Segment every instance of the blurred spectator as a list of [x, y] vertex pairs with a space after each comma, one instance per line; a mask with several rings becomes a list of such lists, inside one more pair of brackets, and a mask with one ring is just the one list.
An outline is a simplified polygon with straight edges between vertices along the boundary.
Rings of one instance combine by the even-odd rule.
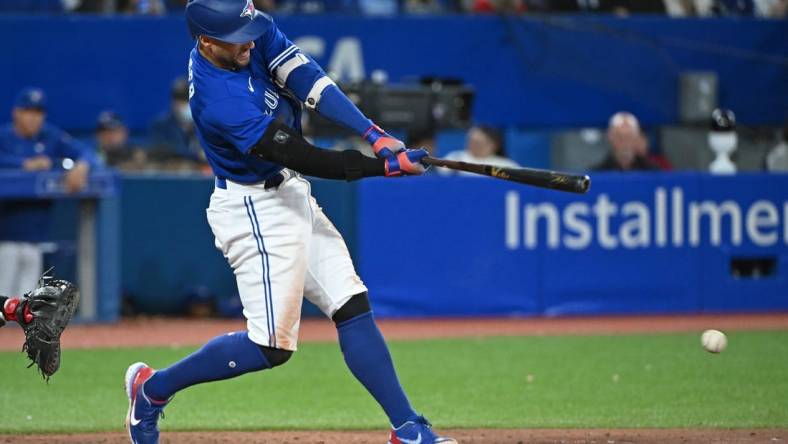
[[[166, 0], [166, 6], [168, 11], [177, 12], [183, 12], [189, 0]], [[255, 1], [255, 7], [258, 7], [257, 1]]]
[[712, 16], [716, 15], [733, 16], [754, 16], [768, 18], [785, 18], [788, 11], [788, 0], [665, 0], [668, 12], [672, 16]]
[[[272, 13], [277, 9], [276, 0], [254, 0], [255, 8], [260, 11], [268, 13]], [[185, 1], [179, 0], [183, 2], [181, 9], [185, 8]]]
[[133, 14], [138, 14], [157, 15], [164, 14], [166, 10], [163, 0], [116, 0], [117, 11], [122, 13]]
[[452, 0], [406, 0], [404, 6], [405, 12], [415, 14], [431, 14], [449, 12], [455, 12], [459, 11], [458, 1]]
[[365, 15], [384, 16], [389, 16], [397, 14], [399, 11], [399, 5], [397, 0], [357, 0], [359, 9], [360, 12]]
[[788, 0], [755, 0], [756, 9], [756, 15], [767, 18], [784, 18], [788, 17]]
[[196, 136], [189, 103], [188, 83], [184, 77], [177, 77], [172, 84], [170, 108], [158, 116], [151, 125], [149, 136], [149, 159], [156, 162], [164, 169], [192, 169], [197, 168], [204, 164], [204, 155]]
[[96, 136], [96, 152], [101, 159], [106, 165], [128, 171], [135, 171], [144, 169], [146, 160], [146, 156], [145, 152], [138, 148], [132, 147], [129, 143], [129, 131], [125, 124], [119, 116], [111, 111], [107, 110], [100, 113], [98, 118], [95, 136]]
[[[477, 125], [473, 127], [468, 131], [465, 149], [451, 152], [443, 158], [445, 159], [465, 162], [477, 164], [485, 164], [502, 167], [520, 167], [517, 163], [505, 157], [504, 142], [503, 137], [500, 131], [493, 127]], [[472, 173], [460, 172], [442, 168], [437, 171], [446, 175], [456, 173], [463, 175], [472, 175]]]
[[525, 0], [472, 0], [466, 1], [467, 4], [466, 9], [475, 13], [500, 13], [509, 14], [525, 12], [527, 8]]
[[65, 3], [68, 3], [67, 9], [80, 13], [113, 13], [158, 15], [166, 13], [167, 9], [165, 4], [165, 0], [61, 0]]
[[788, 172], [788, 122], [787, 120], [783, 127], [781, 135], [781, 139], [776, 146], [771, 149], [766, 158], [766, 166], [768, 171], [773, 171]]
[[354, 0], [282, 0], [277, 3], [277, 12], [282, 13], [291, 13], [314, 14], [342, 12], [347, 13], [355, 13], [359, 12], [358, 3]]
[[[17, 95], [12, 113], [13, 122], [0, 128], [0, 169], [32, 171], [66, 170], [62, 184], [67, 192], [79, 192], [86, 184], [89, 170], [96, 161], [94, 154], [88, 149], [75, 141], [67, 134], [46, 122], [46, 98], [42, 90], [35, 88], [26, 88]], [[20, 295], [34, 287], [43, 270], [43, 253], [38, 245], [49, 237], [49, 208], [52, 202], [45, 200], [0, 201], [0, 294], [11, 295]]]
[[633, 14], [653, 13], [662, 14], [666, 13], [666, 2], [675, 1], [685, 1], [683, 0], [526, 0], [526, 7], [529, 11], [554, 12], [588, 12], [611, 13], [621, 16], [626, 16]]
[[633, 114], [626, 112], [619, 112], [610, 117], [607, 135], [611, 150], [603, 162], [595, 166], [593, 170], [606, 171], [659, 170], [658, 166], [648, 158], [648, 141], [641, 131], [638, 120]]

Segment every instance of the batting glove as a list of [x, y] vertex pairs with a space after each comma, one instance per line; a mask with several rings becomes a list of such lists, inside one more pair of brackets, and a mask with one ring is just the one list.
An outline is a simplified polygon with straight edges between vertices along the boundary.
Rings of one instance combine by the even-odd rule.
[[394, 160], [398, 154], [405, 150], [405, 146], [403, 142], [391, 136], [378, 126], [373, 124], [365, 133], [363, 137], [373, 148], [375, 155], [379, 158], [386, 159], [390, 161]]
[[428, 152], [423, 149], [404, 149], [394, 156], [386, 159], [385, 163], [386, 177], [393, 177], [411, 175], [421, 175], [427, 168], [420, 162], [424, 157], [428, 156]]

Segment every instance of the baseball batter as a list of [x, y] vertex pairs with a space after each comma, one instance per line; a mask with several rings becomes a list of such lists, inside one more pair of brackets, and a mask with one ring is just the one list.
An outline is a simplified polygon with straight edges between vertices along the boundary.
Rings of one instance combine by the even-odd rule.
[[[248, 330], [220, 335], [189, 356], [167, 368], [155, 370], [140, 362], [127, 369], [125, 381], [129, 404], [127, 427], [133, 444], [158, 443], [158, 418], [175, 393], [195, 384], [225, 379], [283, 365], [296, 349], [302, 301], [305, 296], [336, 323], [340, 345], [347, 367], [380, 405], [391, 422], [390, 444], [457, 443], [454, 439], [436, 436], [427, 420], [413, 409], [397, 378], [388, 348], [373, 318], [366, 288], [355, 271], [344, 241], [310, 194], [310, 185], [300, 174], [333, 179], [356, 180], [364, 177], [416, 175], [425, 171], [421, 163], [427, 151], [409, 149], [368, 120], [326, 75], [323, 70], [280, 32], [270, 17], [255, 10], [252, 0], [190, 0], [186, 7], [187, 23], [196, 42], [188, 64], [189, 100], [199, 139], [216, 177], [216, 185], [206, 214], [217, 244], [235, 272]], [[377, 158], [366, 157], [357, 151], [328, 151], [311, 146], [300, 134], [301, 103], [364, 137], [374, 148]]]

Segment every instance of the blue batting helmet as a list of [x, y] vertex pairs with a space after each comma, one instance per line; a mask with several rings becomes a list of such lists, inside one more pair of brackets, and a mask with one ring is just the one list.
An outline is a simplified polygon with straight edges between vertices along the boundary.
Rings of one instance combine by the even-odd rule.
[[267, 16], [256, 10], [252, 0], [190, 0], [187, 5], [185, 13], [189, 29], [194, 37], [204, 35], [228, 43], [244, 43], [258, 39], [268, 29], [270, 24]]

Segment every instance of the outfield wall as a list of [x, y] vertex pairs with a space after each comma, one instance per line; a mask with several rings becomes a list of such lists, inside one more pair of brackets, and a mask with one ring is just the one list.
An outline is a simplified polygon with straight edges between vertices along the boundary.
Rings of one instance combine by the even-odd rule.
[[[359, 189], [358, 253], [362, 275], [370, 287], [379, 313], [388, 316], [503, 314], [545, 315], [680, 312], [788, 309], [788, 175], [745, 174], [721, 178], [704, 174], [594, 174], [590, 193], [583, 196], [512, 185], [505, 182], [471, 178], [422, 178], [394, 183], [380, 180], [363, 183]], [[388, 240], [377, 235], [381, 223], [373, 221], [384, 213], [387, 227], [402, 227], [399, 235]], [[405, 264], [406, 272], [391, 274], [392, 264]]]
[[[378, 314], [385, 316], [510, 315], [540, 315], [788, 310], [788, 175], [745, 174], [723, 178], [701, 174], [594, 174], [591, 192], [584, 196], [531, 188], [483, 178], [422, 177], [399, 180], [367, 180], [352, 184], [313, 180], [313, 189], [318, 201], [346, 238], [361, 275], [368, 286]], [[196, 285], [224, 298], [235, 295], [233, 275], [215, 247], [203, 212], [213, 185], [208, 179], [189, 180], [174, 178], [127, 178], [123, 185], [122, 238], [123, 287], [145, 311], [177, 311]]]

